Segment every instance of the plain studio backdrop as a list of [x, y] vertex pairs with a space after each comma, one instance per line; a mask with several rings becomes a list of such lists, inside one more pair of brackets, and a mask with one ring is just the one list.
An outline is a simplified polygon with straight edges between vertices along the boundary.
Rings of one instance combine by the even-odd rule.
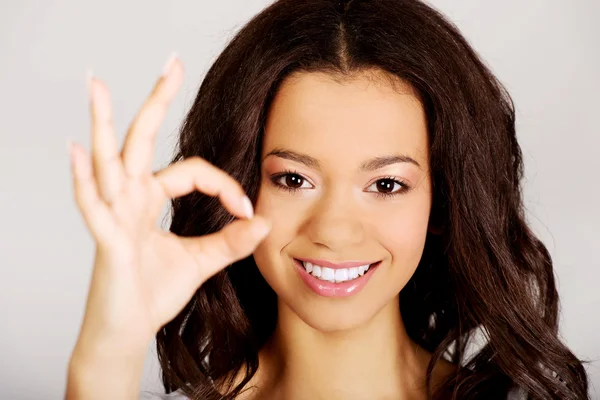
[[[90, 148], [90, 135], [85, 73], [88, 66], [111, 87], [117, 129], [121, 141], [127, 126], [156, 80], [168, 55], [177, 50], [186, 68], [186, 79], [158, 136], [154, 168], [164, 167], [170, 159], [179, 126], [208, 67], [237, 29], [271, 2], [267, 0], [93, 1], [70, 0], [2, 0], [0, 10], [0, 202], [2, 214], [0, 252], [0, 399], [58, 399], [64, 396], [67, 362], [79, 330], [91, 274], [94, 245], [73, 200], [71, 177], [65, 141], [70, 138]], [[525, 201], [529, 220], [553, 256], [561, 302], [562, 337], [578, 356], [594, 361], [588, 366], [593, 398], [600, 398], [600, 235], [600, 190], [597, 183], [600, 170], [600, 77], [600, 0], [516, 0], [492, 1], [470, 0], [430, 0], [433, 5], [451, 17], [507, 88], [516, 102], [518, 133], [526, 164]], [[154, 348], [149, 348], [142, 389], [160, 390], [159, 369]]]

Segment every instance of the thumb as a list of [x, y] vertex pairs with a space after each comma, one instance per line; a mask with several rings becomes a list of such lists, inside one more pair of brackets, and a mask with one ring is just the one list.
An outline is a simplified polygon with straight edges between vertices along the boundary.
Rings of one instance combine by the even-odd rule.
[[203, 282], [230, 264], [251, 254], [262, 240], [267, 236], [271, 228], [271, 223], [263, 217], [256, 216], [251, 219], [237, 220], [229, 224], [218, 232], [200, 237], [187, 237], [181, 238], [186, 247], [198, 262], [199, 274], [202, 281]]

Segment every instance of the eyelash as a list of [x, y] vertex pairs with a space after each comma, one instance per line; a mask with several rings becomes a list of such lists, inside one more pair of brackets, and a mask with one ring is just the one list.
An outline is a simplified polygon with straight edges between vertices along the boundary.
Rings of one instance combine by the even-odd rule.
[[[382, 198], [390, 198], [405, 194], [410, 190], [410, 187], [403, 181], [396, 178], [392, 176], [389, 176], [378, 179], [374, 183], [381, 181], [391, 181], [401, 186], [402, 188], [394, 192], [389, 193], [375, 192], [376, 196]], [[271, 182], [279, 189], [294, 193], [302, 189], [300, 188], [293, 188], [282, 184], [278, 182], [280, 179], [289, 175], [293, 175], [298, 177], [306, 181], [304, 177], [296, 171], [292, 170], [286, 170], [270, 177]]]

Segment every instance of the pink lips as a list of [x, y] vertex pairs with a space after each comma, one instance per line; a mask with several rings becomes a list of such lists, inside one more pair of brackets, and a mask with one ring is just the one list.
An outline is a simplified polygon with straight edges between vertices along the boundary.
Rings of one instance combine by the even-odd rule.
[[[326, 297], [344, 297], [352, 295], [359, 292], [367, 283], [375, 272], [379, 265], [379, 262], [377, 262], [369, 268], [369, 271], [363, 275], [353, 280], [338, 283], [334, 283], [320, 280], [307, 272], [299, 260], [294, 259], [294, 263], [301, 278], [308, 287], [317, 294]], [[315, 259], [315, 264], [326, 267], [333, 268], [352, 268], [356, 266], [369, 264], [368, 262], [359, 264], [353, 262], [349, 263], [339, 264], [324, 263], [320, 265]], [[313, 262], [309, 259], [301, 259], [304, 261]]]

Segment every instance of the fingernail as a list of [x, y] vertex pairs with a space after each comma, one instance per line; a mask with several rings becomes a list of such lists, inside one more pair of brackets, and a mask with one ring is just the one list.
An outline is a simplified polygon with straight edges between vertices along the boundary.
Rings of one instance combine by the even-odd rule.
[[177, 57], [177, 52], [173, 51], [170, 55], [167, 60], [164, 66], [162, 71], [162, 75], [163, 77], [168, 75]]
[[242, 204], [244, 211], [244, 212], [248, 219], [252, 219], [254, 214], [253, 212], [253, 208], [252, 204], [250, 200], [245, 194], [242, 198]]

